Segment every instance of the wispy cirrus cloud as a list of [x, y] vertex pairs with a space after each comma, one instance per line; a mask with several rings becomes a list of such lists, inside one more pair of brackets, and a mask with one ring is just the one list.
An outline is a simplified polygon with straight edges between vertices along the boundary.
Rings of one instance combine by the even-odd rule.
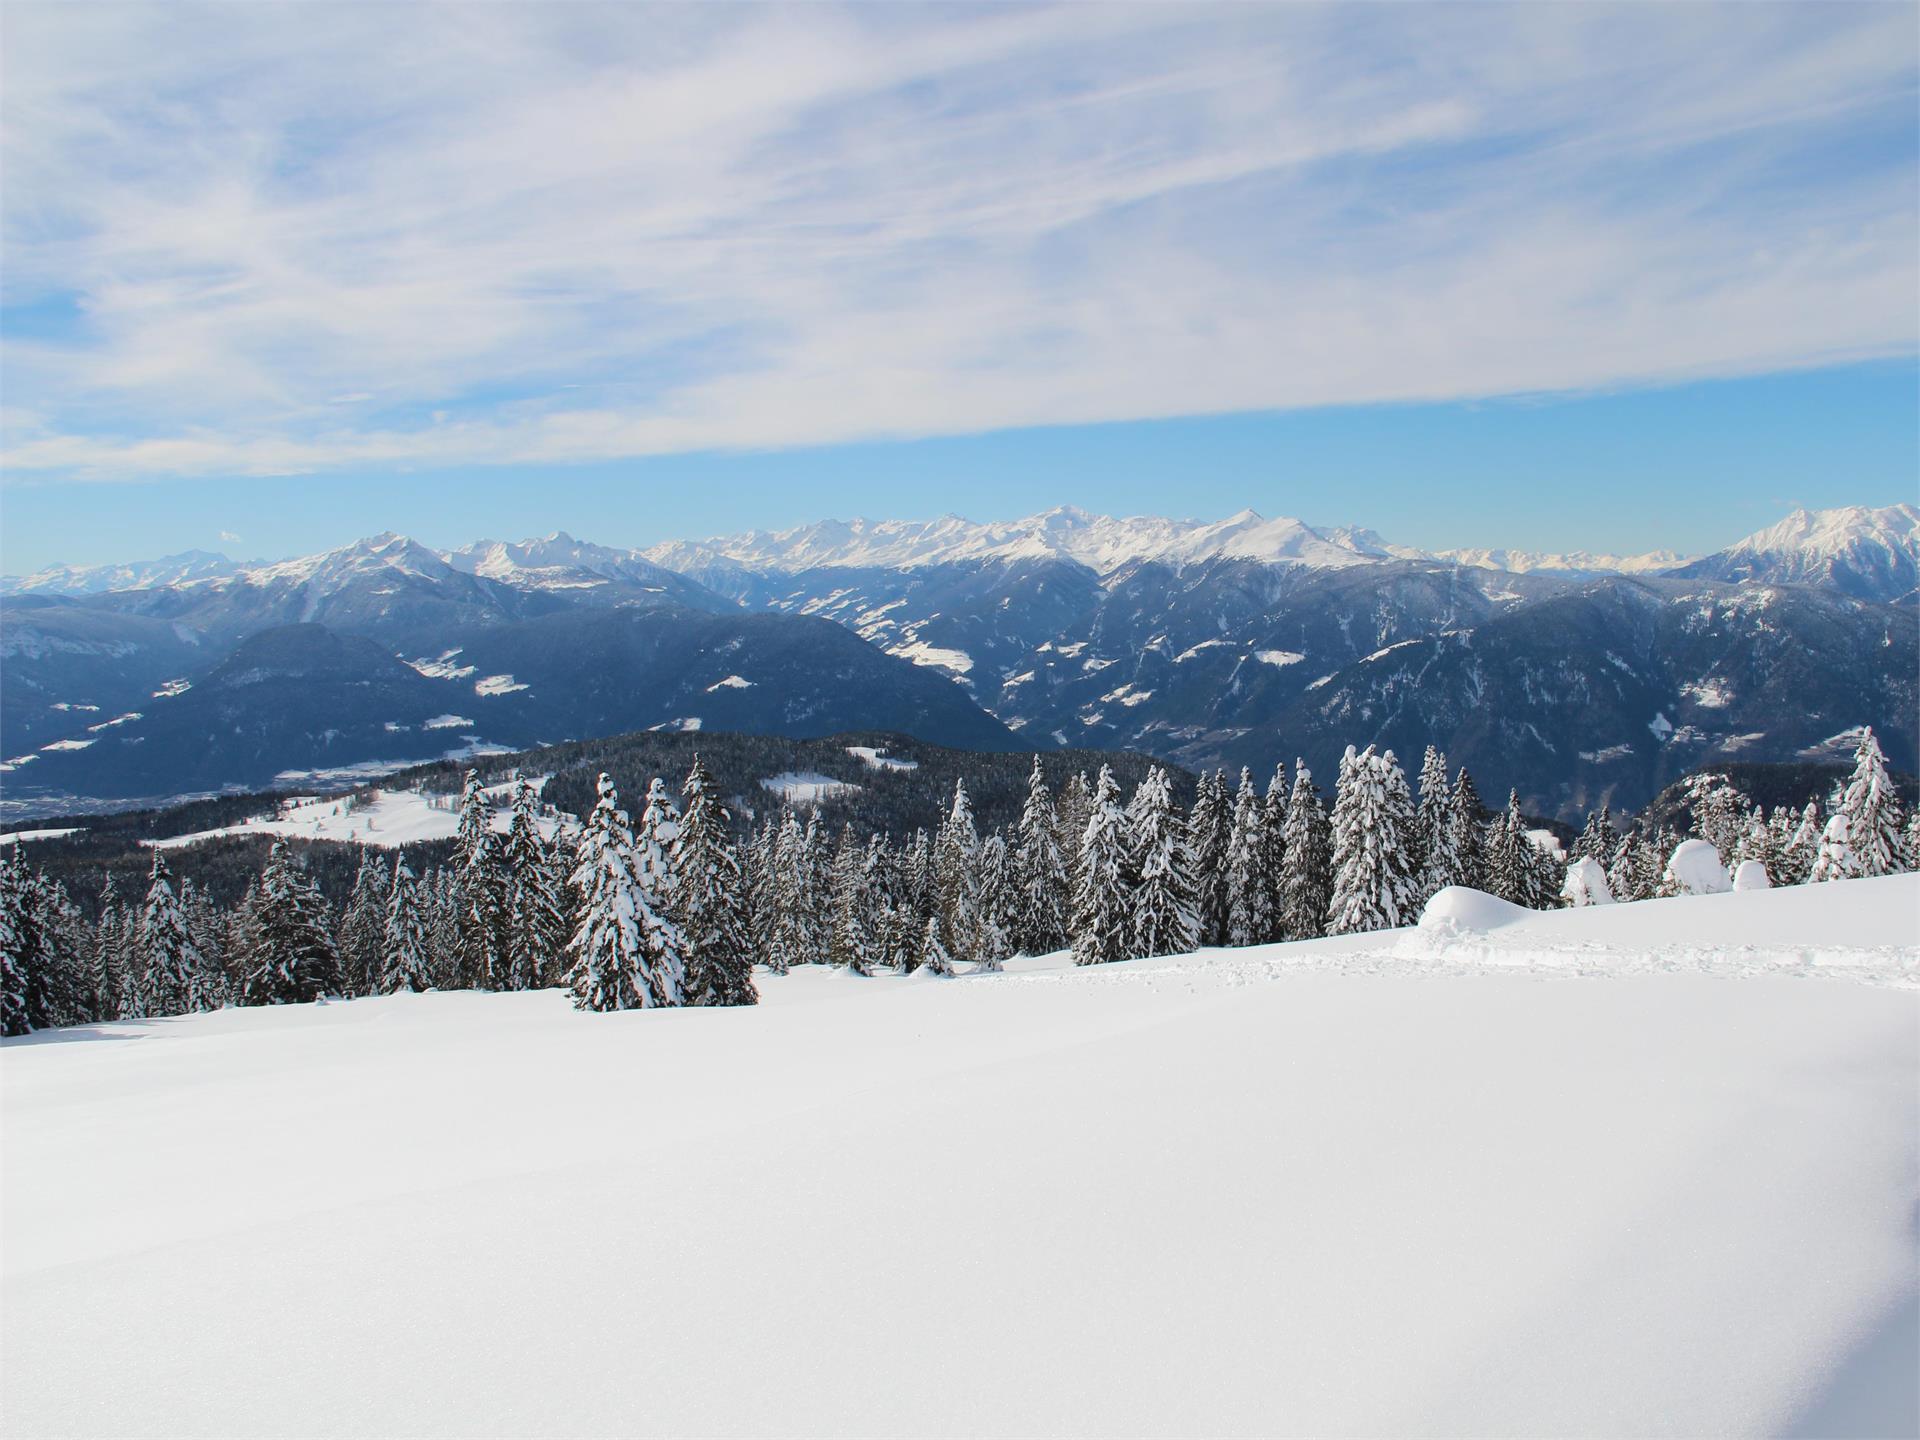
[[1915, 349], [1914, 24], [1907, 7], [720, 7], [80, 7], [19, 3], [4, 10], [5, 465], [14, 477], [105, 479], [582, 460], [1223, 411], [1568, 390], [1812, 366]]

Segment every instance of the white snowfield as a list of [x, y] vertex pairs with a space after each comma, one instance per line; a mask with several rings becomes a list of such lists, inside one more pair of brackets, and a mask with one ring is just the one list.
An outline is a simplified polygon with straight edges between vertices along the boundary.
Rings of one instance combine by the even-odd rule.
[[[162, 849], [183, 847], [221, 836], [263, 834], [310, 840], [332, 840], [392, 849], [455, 836], [459, 822], [458, 795], [432, 797], [414, 790], [373, 789], [356, 804], [348, 797], [312, 797], [289, 800], [272, 816], [255, 817], [236, 824], [143, 843]], [[508, 782], [485, 789], [495, 809], [492, 828], [503, 834], [511, 824], [510, 809], [515, 782]], [[576, 819], [541, 815], [535, 821], [543, 837], [550, 840], [562, 823], [574, 828]], [[548, 777], [529, 777], [537, 792]]]
[[758, 1009], [577, 1014], [562, 994], [431, 994], [97, 1026], [5, 1046], [0, 1422], [8, 1435], [1905, 1435], [1917, 1423], [1914, 1196], [1920, 1173], [1920, 876], [1518, 916], [1456, 896], [1426, 929], [1074, 970], [1060, 955], [954, 980], [853, 977], [819, 967], [764, 980]]

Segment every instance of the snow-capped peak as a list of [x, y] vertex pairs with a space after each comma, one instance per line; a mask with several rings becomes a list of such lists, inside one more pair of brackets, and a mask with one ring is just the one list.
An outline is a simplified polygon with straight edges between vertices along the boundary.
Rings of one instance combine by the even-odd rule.
[[1820, 511], [1797, 509], [1779, 523], [1754, 533], [1730, 547], [1675, 571], [1682, 576], [1733, 582], [1756, 581], [1774, 584], [1815, 584], [1863, 599], [1890, 602], [1908, 602], [1920, 594], [1920, 509], [1908, 502], [1879, 508], [1852, 506]]

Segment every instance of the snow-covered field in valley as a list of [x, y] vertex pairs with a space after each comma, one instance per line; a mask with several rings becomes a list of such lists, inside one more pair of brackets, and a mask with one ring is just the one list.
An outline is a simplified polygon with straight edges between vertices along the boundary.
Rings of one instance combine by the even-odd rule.
[[4, 1430], [10, 1435], [1907, 1434], [1916, 1427], [1915, 1199], [1920, 1163], [1920, 876], [1532, 915], [1492, 929], [1467, 906], [1452, 926], [1074, 970], [1060, 955], [954, 980], [852, 976], [818, 967], [763, 980], [760, 1008], [582, 1014], [559, 992], [426, 994], [105, 1025], [32, 1036], [4, 1047]]

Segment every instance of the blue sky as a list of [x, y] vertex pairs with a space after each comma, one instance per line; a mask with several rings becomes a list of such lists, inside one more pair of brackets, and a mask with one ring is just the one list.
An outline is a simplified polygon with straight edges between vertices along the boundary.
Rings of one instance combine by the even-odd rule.
[[395, 527], [441, 544], [554, 530], [628, 544], [851, 514], [1007, 517], [1054, 505], [1215, 517], [1242, 508], [1369, 526], [1408, 544], [1710, 549], [1791, 507], [1914, 499], [1919, 469], [1915, 11], [1906, 5], [1438, 6], [114, 6], [13, 3], [1, 11], [0, 564], [11, 571], [200, 547], [276, 557]]

